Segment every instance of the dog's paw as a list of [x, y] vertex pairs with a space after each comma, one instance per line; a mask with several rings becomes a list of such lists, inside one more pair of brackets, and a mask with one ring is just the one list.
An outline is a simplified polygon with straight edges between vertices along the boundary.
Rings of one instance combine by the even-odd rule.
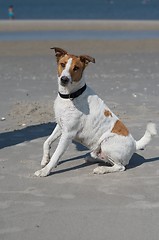
[[117, 172], [121, 172], [125, 171], [125, 167], [121, 164], [115, 164], [115, 165], [111, 167], [107, 166], [100, 166], [96, 167], [93, 171], [94, 174], [103, 174]]
[[95, 174], [105, 174], [106, 172], [105, 167], [101, 166], [97, 167], [93, 170], [94, 175]]
[[43, 168], [39, 170], [34, 173], [35, 176], [40, 177], [45, 177], [49, 175], [50, 174], [50, 170], [49, 172], [46, 168]]

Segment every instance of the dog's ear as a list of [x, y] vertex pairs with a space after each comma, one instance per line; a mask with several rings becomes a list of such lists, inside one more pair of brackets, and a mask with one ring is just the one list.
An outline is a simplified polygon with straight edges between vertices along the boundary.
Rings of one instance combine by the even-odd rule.
[[91, 57], [87, 55], [82, 55], [80, 56], [79, 56], [82, 63], [83, 61], [86, 67], [89, 63], [90, 62], [95, 63], [95, 58]]
[[60, 57], [66, 55], [67, 53], [65, 50], [57, 47], [54, 47], [50, 48], [55, 50], [55, 55], [57, 59], [57, 63], [59, 61]]

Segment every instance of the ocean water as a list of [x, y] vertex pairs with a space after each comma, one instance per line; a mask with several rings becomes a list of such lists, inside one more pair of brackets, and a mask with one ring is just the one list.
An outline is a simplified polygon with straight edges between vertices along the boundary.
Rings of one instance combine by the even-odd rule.
[[159, 0], [0, 0], [0, 19], [8, 19], [8, 5], [14, 5], [15, 19], [124, 19], [151, 20], [155, 20], [159, 19]]

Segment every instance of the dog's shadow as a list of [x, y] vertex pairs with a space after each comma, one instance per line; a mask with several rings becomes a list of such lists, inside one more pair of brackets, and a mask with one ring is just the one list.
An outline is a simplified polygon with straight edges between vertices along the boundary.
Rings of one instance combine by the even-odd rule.
[[82, 154], [84, 155], [80, 155], [80, 156], [67, 159], [60, 161], [56, 169], [54, 169], [54, 171], [49, 174], [52, 175], [68, 172], [71, 171], [76, 170], [90, 166], [91, 165], [87, 163], [83, 161], [83, 162], [75, 166], [73, 166], [66, 168], [58, 170], [58, 166], [62, 164], [65, 164], [67, 162], [75, 161], [84, 159], [86, 155], [87, 154]]
[[0, 133], [0, 149], [13, 146], [24, 142], [30, 141], [35, 139], [44, 137], [49, 136], [55, 127], [56, 124], [53, 122], [54, 123], [48, 122], [50, 123], [44, 123], [36, 125], [28, 126], [22, 129], [15, 130], [6, 132]]
[[126, 169], [130, 169], [135, 168], [145, 163], [154, 162], [159, 160], [159, 157], [157, 157], [146, 159], [142, 156], [136, 153], [134, 153], [129, 163], [126, 168]]

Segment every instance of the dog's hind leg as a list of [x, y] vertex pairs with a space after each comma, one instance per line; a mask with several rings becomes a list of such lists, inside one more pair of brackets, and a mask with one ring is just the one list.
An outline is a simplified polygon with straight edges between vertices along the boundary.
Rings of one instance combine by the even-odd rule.
[[100, 166], [96, 167], [93, 171], [94, 174], [103, 174], [117, 172], [124, 171], [125, 169], [125, 167], [121, 164], [114, 164], [114, 165], [110, 167], [108, 166]]
[[50, 160], [50, 151], [51, 145], [61, 134], [61, 130], [58, 124], [57, 124], [51, 135], [50, 135], [44, 143], [43, 146], [43, 157], [41, 162], [41, 166], [43, 167], [47, 165]]
[[120, 163], [116, 163], [109, 157], [107, 157], [108, 161], [112, 166], [100, 166], [96, 167], [93, 171], [94, 174], [103, 174], [117, 172], [123, 171], [125, 170], [125, 166], [123, 165], [119, 162]]

